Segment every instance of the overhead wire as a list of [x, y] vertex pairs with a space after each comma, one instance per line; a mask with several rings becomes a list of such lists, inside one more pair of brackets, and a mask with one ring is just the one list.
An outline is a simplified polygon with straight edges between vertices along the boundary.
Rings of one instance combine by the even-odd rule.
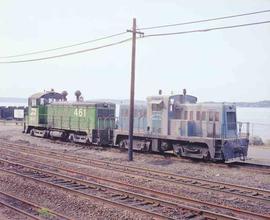
[[34, 51], [26, 53], [12, 55], [6, 56], [0, 56], [0, 58], [9, 58], [20, 57], [25, 56], [38, 54], [43, 53], [54, 51], [55, 51], [59, 50], [73, 47], [87, 44], [99, 41], [104, 40], [118, 36], [126, 34], [128, 32], [120, 32], [115, 34], [106, 36], [91, 40], [82, 42], [69, 45], [58, 47], [55, 48], [42, 50]]
[[[7, 58], [11, 58], [25, 56], [43, 53], [69, 48], [78, 46], [95, 42], [107, 39], [126, 34], [128, 32], [122, 32], [118, 33], [110, 35], [95, 39], [87, 41], [77, 43], [69, 45], [58, 47], [50, 49], [41, 50], [35, 51], [19, 54], [12, 55], [6, 56], [0, 56], [1, 59]], [[234, 18], [236, 17], [247, 16], [257, 14], [270, 12], [270, 10], [261, 10], [263, 11], [259, 11], [253, 12], [240, 14], [227, 16], [213, 18], [186, 22], [171, 24], [156, 26], [141, 28], [137, 28], [137, 30], [148, 30], [152, 29], [170, 27], [184, 25], [212, 21], [224, 19]]]
[[[201, 32], [205, 32], [224, 29], [229, 29], [255, 25], [259, 25], [263, 24], [270, 23], [270, 20], [267, 21], [265, 21], [250, 23], [242, 24], [226, 26], [216, 27], [204, 29], [199, 29], [186, 31], [176, 32], [159, 33], [153, 34], [143, 35], [142, 37], [138, 37], [138, 39], [141, 38], [153, 37], [162, 36], [176, 35], [192, 33]], [[38, 58], [32, 59], [20, 60], [6, 61], [0, 62], [0, 64], [17, 63], [29, 62], [36, 61], [51, 59], [56, 58], [73, 55], [87, 52], [104, 48], [121, 44], [129, 41], [133, 38], [127, 38], [127, 39], [108, 44], [92, 48], [66, 53], [58, 55], [51, 56]]]
[[112, 43], [96, 47], [92, 48], [90, 48], [82, 50], [71, 52], [58, 55], [44, 57], [31, 59], [19, 60], [8, 61], [4, 61], [0, 62], [0, 64], [20, 63], [21, 63], [37, 61], [52, 59], [57, 58], [73, 55], [83, 53], [100, 49], [108, 47], [115, 46], [129, 41], [133, 38], [128, 38], [126, 39]]
[[213, 18], [198, 20], [185, 22], [170, 24], [155, 26], [139, 28], [136, 30], [147, 30], [163, 28], [178, 26], [192, 24], [207, 22], [212, 21], [228, 19], [233, 18], [246, 16], [270, 12], [270, 10], [261, 10], [263, 11], [258, 11], [254, 12], [239, 14], [226, 16]]
[[[267, 21], [262, 21], [258, 22], [241, 24], [226, 26], [222, 26], [203, 29], [199, 29], [184, 31], [173, 32], [157, 33], [143, 35], [137, 38], [143, 38], [160, 36], [164, 36], [184, 34], [200, 32], [205, 32], [224, 29], [229, 29], [242, 27], [270, 23], [268, 19]], [[0, 64], [11, 63], [19, 63], [36, 61], [52, 59], [67, 56], [83, 53], [104, 48], [124, 43], [131, 40], [131, 37], [123, 40], [108, 44], [91, 48], [65, 53], [57, 55], [50, 56], [38, 58], [18, 60], [4, 61], [0, 62]], [[20, 54], [10, 56], [0, 57], [1, 58], [8, 58], [17, 57], [36, 54], [64, 49], [86, 44], [103, 40], [122, 35], [128, 32], [121, 32], [119, 33], [87, 41], [69, 45], [64, 46], [51, 49], [43, 50]], [[260, 11], [249, 13], [234, 15], [223, 17], [208, 19], [201, 20], [175, 24], [167, 25], [156, 26], [145, 28], [141, 28], [136, 30], [146, 30], [164, 27], [168, 27], [181, 25], [188, 24], [197, 23], [215, 20], [243, 16], [261, 13], [270, 12], [270, 10], [263, 10], [265, 11]]]
[[259, 25], [263, 24], [270, 23], [270, 20], [268, 20], [266, 21], [256, 22], [252, 23], [248, 23], [235, 25], [225, 26], [215, 27], [203, 29], [198, 29], [186, 31], [173, 32], [157, 33], [145, 35], [143, 36], [144, 38], [149, 37], [164, 36], [175, 35], [186, 34], [200, 32], [205, 32], [224, 29], [229, 29], [242, 27], [249, 26]]

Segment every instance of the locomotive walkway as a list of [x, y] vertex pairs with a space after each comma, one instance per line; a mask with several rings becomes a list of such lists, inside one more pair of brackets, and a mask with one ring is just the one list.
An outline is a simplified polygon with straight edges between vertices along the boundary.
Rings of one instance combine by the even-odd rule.
[[[206, 206], [210, 209], [217, 208], [216, 212], [224, 211], [232, 213], [232, 216], [239, 216], [240, 219], [251, 218], [256, 217], [256, 219], [269, 219], [270, 216], [263, 215], [234, 208], [197, 200], [160, 192], [146, 188], [136, 186], [122, 183], [117, 181], [106, 179], [72, 170], [69, 170], [57, 167], [50, 166], [31, 160], [24, 159], [12, 156], [7, 157], [22, 161], [32, 164], [30, 163], [38, 164], [44, 168], [45, 166], [49, 169], [57, 169], [65, 172], [87, 176], [104, 182], [109, 182], [128, 187], [132, 187], [144, 192], [155, 196], [159, 198], [163, 197], [162, 199], [139, 197], [143, 195], [136, 195], [140, 201], [142, 199], [150, 202], [152, 205], [165, 207], [164, 203], [181, 209], [190, 208], [189, 206], [179, 207], [179, 204], [183, 204], [183, 201], [187, 202], [191, 205], [199, 206], [202, 205]], [[179, 175], [170, 174], [163, 172], [146, 169], [137, 168], [130, 166], [123, 167], [122, 165], [114, 163], [109, 163], [102, 161], [79, 157], [69, 156], [68, 155], [40, 149], [36, 149], [19, 145], [10, 144], [4, 144], [6, 150], [11, 151], [13, 156], [16, 152], [11, 150], [18, 150], [26, 152], [29, 155], [33, 155], [49, 159], [53, 158], [58, 160], [71, 162], [79, 164], [101, 167], [102, 163], [104, 169], [116, 169], [119, 171], [134, 175], [142, 175], [143, 172], [147, 178], [161, 179], [168, 182], [178, 183]], [[242, 196], [242, 192], [245, 192], [242, 197], [246, 197], [266, 202], [270, 201], [269, 191], [247, 187], [240, 186], [242, 191], [241, 192], [226, 188], [226, 193], [241, 195]], [[128, 199], [134, 200], [134, 193], [119, 190], [121, 191], [115, 194], [121, 197], [121, 201]], [[191, 182], [185, 180], [184, 184], [191, 185], [195, 187], [200, 187], [200, 185], [196, 183], [198, 178], [191, 178]], [[236, 219], [238, 218], [222, 215], [218, 219]], [[69, 183], [69, 181], [77, 182], [82, 180], [76, 179], [68, 180], [61, 180], [65, 183]], [[173, 198], [177, 203], [164, 200], [164, 198]], [[214, 187], [214, 190], [225, 189], [219, 185], [219, 187]], [[192, 210], [196, 213], [202, 211], [199, 209]], [[236, 186], [232, 184], [225, 184], [226, 186]], [[213, 182], [213, 184], [222, 184], [218, 182]], [[204, 214], [207, 214], [207, 210], [203, 210]], [[44, 170], [40, 170], [37, 172], [45, 172]], [[95, 187], [105, 187], [104, 185]], [[50, 175], [56, 175], [54, 172], [54, 174], [50, 173]], [[213, 181], [207, 181], [208, 184]], [[192, 212], [191, 211], [192, 215], [197, 215]], [[213, 213], [209, 212], [212, 216]], [[26, 166], [21, 164], [20, 164], [22, 166]], [[174, 177], [177, 176], [177, 179]]]

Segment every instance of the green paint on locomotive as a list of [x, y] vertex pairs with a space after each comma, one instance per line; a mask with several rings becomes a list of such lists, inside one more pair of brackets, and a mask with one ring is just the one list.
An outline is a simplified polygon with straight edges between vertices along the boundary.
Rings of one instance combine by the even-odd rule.
[[92, 105], [74, 105], [70, 104], [70, 105], [58, 103], [54, 104], [52, 104], [48, 106], [48, 114], [47, 119], [48, 123], [47, 124], [48, 128], [51, 128], [65, 130], [81, 131], [83, 132], [90, 133], [92, 129], [96, 129], [97, 128], [96, 107]]
[[114, 129], [115, 125], [115, 104], [110, 103], [94, 102], [69, 102], [63, 101], [63, 97], [60, 93], [52, 92], [48, 92], [38, 93], [31, 96], [28, 101], [29, 105], [28, 115], [25, 119], [25, 129], [27, 133], [33, 128], [44, 130], [63, 130], [76, 133], [92, 134], [94, 130], [99, 130]]
[[35, 107], [29, 107], [28, 114], [28, 116], [26, 118], [26, 122], [28, 126], [42, 127], [46, 127], [47, 121], [47, 106], [37, 106]]

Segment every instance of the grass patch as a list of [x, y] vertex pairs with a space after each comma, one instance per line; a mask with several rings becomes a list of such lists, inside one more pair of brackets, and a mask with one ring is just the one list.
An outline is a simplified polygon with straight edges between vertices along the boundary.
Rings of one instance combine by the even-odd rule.
[[53, 216], [50, 212], [49, 209], [45, 208], [40, 208], [42, 209], [38, 209], [37, 211], [40, 216], [44, 217], [49, 218]]

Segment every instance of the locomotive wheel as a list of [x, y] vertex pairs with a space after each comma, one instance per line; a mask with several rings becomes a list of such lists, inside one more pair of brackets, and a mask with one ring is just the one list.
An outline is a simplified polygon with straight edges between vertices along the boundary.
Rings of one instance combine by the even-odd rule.
[[119, 144], [120, 149], [126, 149], [127, 147], [127, 141], [125, 140], [121, 140]]
[[50, 135], [49, 137], [51, 140], [55, 140], [56, 138]]
[[173, 153], [178, 157], [182, 157], [182, 147], [177, 148], [173, 147]]
[[68, 141], [68, 134], [65, 132], [63, 132], [61, 137], [61, 141], [66, 141], [64, 142]]
[[144, 146], [142, 149], [143, 152], [149, 152], [149, 148], [145, 143]]
[[33, 136], [34, 136], [34, 129], [31, 129], [30, 131], [30, 135]]
[[211, 159], [211, 156], [209, 150], [207, 153], [207, 156], [205, 156], [204, 155], [203, 160], [208, 161], [212, 160]]
[[68, 138], [69, 142], [74, 143], [74, 134], [70, 134]]
[[45, 131], [44, 138], [48, 138], [48, 133], [49, 132]]
[[92, 144], [89, 138], [87, 138], [86, 143], [86, 145], [91, 145]]

